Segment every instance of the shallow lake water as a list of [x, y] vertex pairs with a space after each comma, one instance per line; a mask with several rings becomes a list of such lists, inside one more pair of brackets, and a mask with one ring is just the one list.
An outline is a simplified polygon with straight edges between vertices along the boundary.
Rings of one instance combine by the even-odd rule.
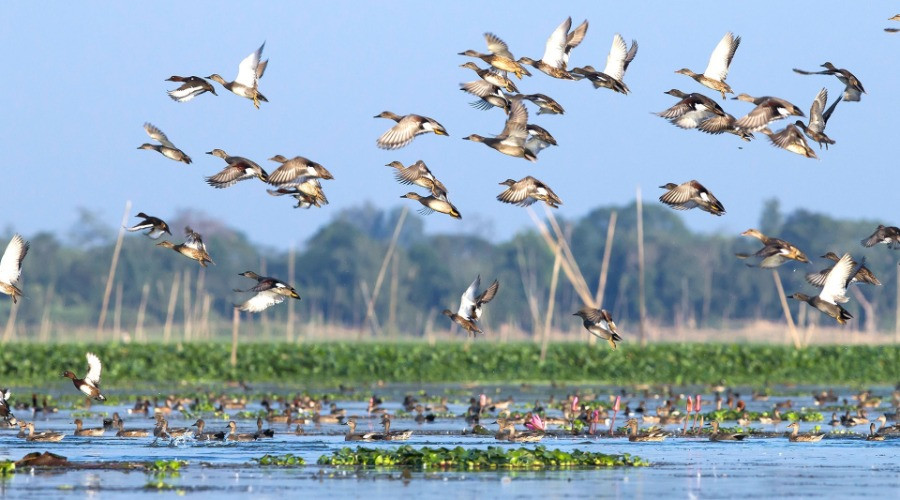
[[[140, 462], [175, 458], [189, 462], [177, 476], [162, 479], [169, 489], [144, 488], [152, 476], [144, 472], [99, 469], [55, 471], [23, 468], [0, 482], [0, 495], [12, 498], [118, 498], [135, 496], [213, 498], [252, 496], [262, 498], [324, 496], [378, 498], [480, 497], [501, 495], [522, 498], [618, 497], [759, 498], [787, 497], [892, 498], [900, 488], [900, 437], [872, 443], [861, 438], [869, 426], [856, 426], [846, 434], [829, 435], [820, 443], [791, 443], [781, 435], [787, 422], [777, 426], [755, 423], [750, 427], [768, 432], [771, 437], [753, 437], [737, 443], [716, 443], [700, 437], [679, 437], [681, 425], [666, 426], [674, 435], [662, 443], [631, 443], [624, 437], [572, 436], [546, 437], [540, 445], [567, 450], [577, 449], [613, 454], [630, 453], [651, 461], [651, 467], [536, 471], [457, 472], [449, 471], [413, 472], [405, 475], [395, 469], [360, 470], [315, 465], [318, 457], [348, 445], [342, 438], [347, 427], [336, 424], [303, 426], [307, 435], [297, 436], [283, 424], [266, 425], [276, 430], [275, 438], [245, 443], [197, 442], [191, 439], [155, 442], [153, 438], [130, 439], [116, 438], [111, 430], [102, 438], [68, 436], [59, 443], [30, 443], [16, 437], [16, 430], [0, 429], [0, 460], [15, 460], [32, 451], [50, 451], [76, 462]], [[462, 418], [438, 419], [433, 423], [418, 424], [411, 419], [395, 418], [393, 428], [415, 430], [407, 445], [439, 447], [535, 446], [501, 443], [489, 436], [462, 435], [467, 426]], [[517, 402], [512, 409], [529, 410], [537, 398], [545, 401], [550, 393], [562, 398], [575, 388], [427, 386], [429, 395], [446, 391], [461, 402], [449, 405], [451, 413], [464, 414], [469, 396], [484, 392], [496, 397], [512, 395]], [[763, 402], [746, 399], [749, 411], [769, 410], [776, 403], [791, 399], [795, 407], [814, 408], [809, 388], [792, 388]], [[152, 418], [126, 415], [131, 404], [114, 406], [93, 405], [94, 418], [87, 417], [85, 427], [97, 427], [102, 413], [120, 412], [129, 428], [152, 428]], [[38, 430], [73, 431], [71, 411], [61, 410], [55, 413], [33, 415]], [[289, 453], [302, 456], [309, 465], [296, 468], [262, 467], [250, 461], [267, 453], [279, 455]], [[422, 388], [399, 385], [376, 389], [390, 412], [398, 410], [403, 395]], [[360, 415], [360, 430], [377, 429], [376, 418], [367, 418], [365, 401], [336, 401], [352, 415]], [[890, 388], [877, 388], [874, 393], [885, 396], [884, 407], [869, 410], [871, 418], [888, 410]], [[227, 419], [204, 414], [209, 429], [224, 430]], [[174, 411], [170, 417], [170, 427], [184, 427], [194, 423]], [[255, 419], [238, 420], [238, 432], [255, 432]], [[396, 447], [398, 443], [361, 443], [367, 447]], [[15, 413], [20, 420], [31, 420], [31, 411], [21, 410]], [[247, 410], [260, 410], [259, 400], [251, 400]], [[596, 394], [609, 394], [613, 389], [594, 387]], [[662, 402], [651, 398], [646, 400], [649, 409]], [[830, 431], [828, 412], [821, 430]], [[279, 387], [253, 388], [278, 393]], [[838, 396], [849, 397], [854, 391], [842, 390]], [[492, 430], [492, 417], [482, 420]], [[817, 424], [803, 423], [802, 432]], [[704, 400], [711, 403], [713, 395], [706, 392]], [[644, 397], [630, 396], [633, 405]], [[625, 420], [620, 412], [617, 426]], [[713, 408], [706, 402], [704, 412]]]

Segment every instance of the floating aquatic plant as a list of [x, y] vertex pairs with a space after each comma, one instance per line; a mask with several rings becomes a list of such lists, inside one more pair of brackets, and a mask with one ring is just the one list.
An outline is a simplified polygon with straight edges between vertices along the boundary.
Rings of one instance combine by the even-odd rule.
[[424, 447], [417, 449], [408, 445], [393, 449], [358, 447], [354, 449], [346, 447], [329, 454], [321, 456], [317, 462], [321, 465], [390, 467], [424, 469], [453, 469], [470, 470], [525, 469], [589, 468], [623, 466], [646, 466], [650, 463], [631, 454], [614, 455], [576, 450], [569, 452], [556, 449], [550, 450], [543, 446], [528, 448], [489, 447], [485, 449], [467, 449], [462, 447], [448, 448], [443, 447], [437, 448]]
[[256, 462], [260, 465], [265, 466], [271, 466], [292, 467], [305, 465], [305, 460], [301, 457], [289, 453], [284, 455], [275, 455], [267, 454], [259, 458], [252, 459], [252, 461]]

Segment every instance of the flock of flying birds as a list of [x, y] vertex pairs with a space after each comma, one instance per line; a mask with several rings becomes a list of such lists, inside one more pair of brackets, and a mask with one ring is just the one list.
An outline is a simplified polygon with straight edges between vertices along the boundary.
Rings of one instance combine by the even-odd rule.
[[[503, 130], [492, 138], [473, 134], [462, 139], [481, 143], [503, 154], [536, 162], [540, 151], [557, 144], [550, 131], [530, 122], [526, 102], [537, 107], [537, 114], [564, 114], [564, 108], [552, 98], [542, 93], [523, 94], [510, 74], [519, 80], [531, 75], [528, 66], [558, 80], [589, 80], [595, 89], [604, 88], [626, 95], [631, 92], [624, 81], [625, 72], [638, 53], [637, 41], [628, 45], [620, 34], [615, 34], [602, 72], [589, 65], [567, 69], [572, 51], [583, 41], [589, 27], [586, 20], [572, 30], [572, 18], [567, 18], [549, 35], [542, 58], [514, 57], [506, 43], [493, 33], [485, 33], [488, 53], [467, 50], [458, 54], [477, 59], [490, 66], [485, 69], [470, 61], [460, 67], [473, 70], [480, 79], [461, 84], [461, 90], [478, 98], [471, 106], [484, 110], [498, 108], [506, 114]], [[811, 104], [808, 123], [799, 120], [774, 133], [768, 125], [791, 116], [805, 117], [801, 108], [779, 97], [738, 94], [734, 99], [752, 103], [755, 107], [742, 117], [736, 119], [711, 98], [696, 92], [688, 93], [675, 89], [664, 92], [679, 99], [675, 105], [657, 114], [681, 129], [696, 129], [709, 134], [731, 133], [749, 141], [757, 131], [766, 134], [773, 145], [810, 158], [818, 157], [803, 135], [825, 148], [836, 143], [823, 132], [839, 101], [859, 101], [866, 90], [854, 74], [827, 61], [821, 71], [793, 70], [802, 75], [834, 75], [844, 87], [840, 98], [828, 105], [828, 90], [822, 87]], [[304, 157], [275, 155], [270, 160], [281, 165], [270, 174], [255, 161], [216, 148], [206, 153], [224, 159], [226, 167], [205, 181], [218, 190], [255, 177], [273, 187], [266, 192], [275, 196], [289, 195], [297, 200], [297, 209], [328, 204], [320, 181], [334, 178], [324, 166]], [[823, 289], [816, 297], [798, 293], [791, 296], [809, 303], [842, 324], [852, 317], [840, 304], [847, 302], [846, 287], [853, 282], [880, 284], [862, 262], [855, 263], [847, 253], [840, 257], [830, 252], [826, 257], [836, 262], [832, 268], [806, 276], [810, 283]], [[210, 80], [239, 96], [252, 100], [256, 108], [268, 100], [258, 89], [269, 60], [261, 60], [264, 44], [240, 62], [237, 76], [229, 83], [216, 73], [205, 78], [172, 76], [166, 80], [182, 84], [167, 93], [175, 102], [187, 102], [206, 92], [218, 95]], [[439, 212], [458, 219], [462, 216], [449, 199], [447, 188], [421, 160], [407, 166], [397, 161], [390, 162], [398, 182], [427, 189], [426, 196], [411, 191], [401, 197], [419, 201], [421, 214]], [[725, 80], [742, 38], [729, 32], [715, 46], [702, 75], [686, 68], [675, 71], [722, 95], [735, 93]], [[375, 116], [397, 122], [376, 140], [377, 147], [390, 150], [406, 147], [420, 134], [449, 135], [436, 119], [416, 114], [399, 115], [386, 110]], [[668, 183], [660, 187], [666, 190], [659, 201], [677, 210], [699, 209], [720, 217], [725, 211], [723, 204], [696, 179], [679, 184]], [[457, 313], [444, 309], [443, 313], [471, 334], [483, 333], [478, 324], [484, 306], [494, 298], [500, 286], [497, 280], [479, 294], [480, 276], [464, 291]], [[246, 312], [259, 312], [288, 298], [301, 299], [294, 288], [281, 280], [247, 271], [241, 275], [257, 281], [256, 286], [236, 292], [256, 292], [252, 298], [234, 307]], [[530, 175], [519, 180], [507, 179], [499, 184], [507, 187], [496, 198], [503, 203], [528, 206], [540, 200], [555, 209], [563, 203], [550, 187]], [[810, 262], [796, 246], [752, 229], [742, 233], [762, 240], [764, 247], [753, 254], [737, 254], [764, 268], [774, 268], [790, 260]], [[28, 244], [20, 235], [13, 236], [0, 262], [0, 291], [16, 299], [22, 294], [17, 286]], [[615, 346], [621, 338], [609, 311], [588, 307], [577, 312], [588, 331]], [[186, 226], [184, 243], [158, 242], [204, 266], [213, 262], [199, 233]], [[144, 130], [156, 143], [143, 143], [138, 149], [153, 150], [172, 160], [189, 164], [193, 161], [158, 128], [147, 122]], [[126, 229], [145, 232], [152, 240], [172, 232], [162, 219], [139, 212], [140, 223]], [[865, 247], [885, 242], [891, 248], [900, 248], [900, 228], [880, 226], [871, 237], [862, 240]], [[99, 378], [99, 360], [95, 369]]]

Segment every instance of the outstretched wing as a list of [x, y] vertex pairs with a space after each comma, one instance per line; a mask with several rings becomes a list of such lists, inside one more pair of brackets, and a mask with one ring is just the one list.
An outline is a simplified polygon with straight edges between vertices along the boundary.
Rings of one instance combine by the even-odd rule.
[[237, 306], [236, 307], [242, 311], [249, 312], [260, 312], [273, 305], [278, 304], [284, 301], [285, 297], [271, 291], [264, 291], [257, 294], [253, 297], [242, 304]]
[[10, 241], [0, 261], [0, 281], [15, 285], [20, 279], [22, 262], [30, 246], [29, 243], [24, 240], [21, 235], [15, 234]]
[[726, 79], [732, 59], [741, 41], [740, 37], [735, 37], [731, 32], [727, 32], [717, 45], [711, 55], [706, 69], [703, 75], [714, 80], [723, 81]]
[[479, 274], [462, 295], [459, 309], [457, 313], [460, 316], [466, 318], [472, 318], [476, 303], [476, 292], [480, 285], [480, 276]]
[[89, 352], [86, 355], [88, 366], [88, 370], [85, 379], [91, 383], [96, 387], [100, 388], [100, 382], [102, 366], [100, 359], [94, 354]]
[[263, 43], [257, 50], [249, 55], [244, 59], [240, 63], [237, 77], [235, 78], [235, 82], [246, 86], [256, 88], [258, 77], [258, 68], [260, 64], [260, 59], [265, 43]]

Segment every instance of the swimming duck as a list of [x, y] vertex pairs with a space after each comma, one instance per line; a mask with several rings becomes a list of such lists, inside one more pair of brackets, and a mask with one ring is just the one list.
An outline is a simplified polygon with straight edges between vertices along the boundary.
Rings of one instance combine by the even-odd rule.
[[[168, 420], [163, 417], [159, 414], [156, 415], [157, 421], [157, 427], [160, 431], [158, 437], [164, 438], [164, 439], [184, 437], [189, 435], [193, 435], [195, 433], [189, 428], [173, 428], [169, 427]], [[154, 435], [157, 435], [156, 429], [154, 429]]]
[[26, 425], [28, 433], [25, 437], [26, 441], [35, 442], [59, 442], [65, 437], [63, 433], [46, 431], [38, 433], [34, 433], [34, 423], [29, 421]]
[[493, 138], [488, 138], [475, 134], [462, 138], [475, 142], [480, 142], [506, 155], [526, 159], [533, 162], [537, 160], [537, 156], [525, 146], [528, 136], [527, 125], [528, 113], [520, 98], [511, 99], [509, 115], [502, 132]]
[[741, 37], [735, 37], [731, 32], [727, 32], [716, 46], [709, 59], [707, 67], [703, 74], [697, 74], [686, 68], [681, 69], [675, 72], [683, 74], [692, 78], [699, 83], [711, 89], [719, 91], [725, 100], [725, 93], [734, 93], [728, 84], [725, 83], [729, 68], [735, 53], [741, 41]]
[[238, 182], [256, 177], [266, 183], [268, 179], [268, 175], [264, 169], [256, 163], [246, 158], [237, 156], [229, 156], [224, 150], [216, 148], [206, 153], [223, 159], [228, 164], [225, 168], [217, 174], [206, 178], [206, 182], [211, 186], [220, 189], [227, 188]]
[[884, 414], [875, 419], [877, 423], [878, 421], [881, 425], [878, 431], [879, 434], [888, 435], [895, 435], [900, 434], [900, 425], [896, 424], [890, 426], [886, 425], [887, 419]]
[[874, 422], [870, 424], [869, 433], [866, 437], [866, 441], [884, 441], [886, 436], [876, 433], [876, 425]]
[[404, 167], [402, 163], [398, 161], [393, 161], [386, 165], [398, 169], [395, 173], [395, 179], [402, 184], [410, 185], [413, 184], [427, 189], [431, 191], [432, 195], [438, 198], [442, 197], [446, 198], [447, 190], [443, 183], [436, 178], [422, 160], [418, 160], [413, 164], [408, 167]]
[[617, 347], [616, 342], [622, 340], [617, 331], [617, 327], [609, 311], [602, 309], [598, 309], [586, 306], [572, 315], [582, 317], [584, 327], [593, 335], [608, 342], [614, 351]]
[[89, 436], [93, 437], [102, 436], [105, 432], [106, 429], [104, 427], [96, 428], [83, 428], [83, 421], [80, 419], [75, 419], [74, 422], [76, 429], [74, 433], [75, 436]]
[[348, 425], [348, 432], [343, 439], [346, 441], [372, 441], [377, 440], [373, 437], [377, 435], [377, 433], [370, 432], [368, 433], [357, 433], [355, 432], [357, 424], [356, 417], [351, 417], [345, 421], [344, 425]]
[[491, 33], [485, 33], [484, 35], [487, 45], [489, 54], [482, 54], [473, 50], [467, 50], [458, 54], [464, 56], [478, 58], [495, 68], [504, 72], [513, 72], [517, 78], [522, 79], [523, 75], [532, 76], [525, 67], [516, 60], [509, 50], [507, 45], [502, 39]]
[[529, 101], [538, 106], [537, 115], [545, 114], [564, 114], [565, 112], [564, 108], [556, 101], [547, 95], [539, 93], [533, 94], [524, 94], [520, 95], [521, 98]]
[[384, 428], [383, 436], [385, 441], [407, 441], [413, 432], [412, 430], [394, 431], [390, 431], [391, 422], [391, 418], [389, 414], [386, 413], [382, 415], [381, 422]]
[[273, 438], [275, 433], [273, 429], [263, 429], [263, 421], [261, 417], [257, 417], [257, 431], [254, 435], [256, 439], [267, 438]]
[[299, 295], [293, 287], [282, 281], [272, 277], [266, 277], [260, 276], [251, 271], [247, 271], [239, 275], [249, 278], [257, 280], [257, 285], [246, 290], [235, 289], [234, 291], [239, 293], [250, 292], [256, 292], [255, 296], [240, 305], [235, 305], [239, 310], [247, 312], [260, 312], [273, 305], [281, 303], [287, 298], [301, 299]]
[[446, 214], [457, 219], [461, 219], [461, 216], [454, 205], [444, 196], [438, 197], [432, 195], [424, 197], [414, 192], [410, 192], [400, 197], [419, 201], [424, 206], [417, 211], [423, 215], [428, 215], [434, 212]]
[[77, 378], [73, 372], [66, 370], [61, 376], [71, 379], [75, 387], [84, 394], [90, 398], [100, 401], [104, 401], [107, 399], [100, 393], [101, 362], [95, 354], [88, 352], [86, 358], [88, 365], [88, 369], [87, 373], [83, 379]]
[[805, 75], [834, 75], [845, 85], [845, 89], [843, 93], [843, 101], [860, 101], [862, 93], [866, 93], [860, 81], [848, 70], [841, 68], [836, 68], [831, 62], [827, 62], [821, 65], [826, 70], [820, 71], [806, 71], [794, 68], [794, 72]]
[[258, 89], [258, 82], [263, 76], [267, 66], [268, 60], [260, 61], [265, 42], [257, 50], [242, 60], [239, 66], [238, 73], [233, 82], [226, 82], [219, 74], [213, 74], [207, 77], [209, 79], [219, 83], [228, 90], [235, 94], [252, 100], [258, 110], [260, 106], [259, 101], [268, 102], [267, 98], [260, 93]]
[[[769, 237], [756, 230], [751, 228], [740, 234], [742, 235], [754, 237], [763, 242], [764, 247], [751, 255], [740, 253], [736, 254], [737, 258], [746, 259], [753, 257], [759, 260], [759, 267], [766, 268], [772, 268], [780, 266], [789, 260], [794, 260], [806, 263], [810, 262], [807, 256], [798, 248], [785, 240]], [[747, 264], [748, 266], [753, 267], [753, 264]]]
[[30, 243], [26, 241], [18, 234], [14, 234], [7, 246], [0, 261], [0, 293], [10, 295], [14, 304], [17, 303], [18, 297], [22, 296], [22, 292], [18, 287], [19, 280], [21, 276], [22, 263], [30, 247]]
[[118, 430], [116, 437], [134, 438], [143, 437], [149, 437], [149, 431], [145, 430], [128, 430], [124, 429], [124, 422], [120, 419], [117, 426]]
[[191, 427], [197, 427], [197, 429], [194, 433], [194, 438], [199, 441], [210, 441], [214, 440], [221, 441], [225, 439], [225, 431], [213, 432], [204, 432], [205, 425], [205, 421], [201, 418], [196, 421]]
[[846, 296], [846, 289], [852, 279], [864, 263], [864, 257], [861, 263], [855, 265], [849, 254], [844, 254], [841, 258], [828, 273], [823, 284], [822, 290], [818, 296], [810, 297], [801, 293], [795, 293], [789, 297], [799, 300], [804, 301], [831, 317], [835, 318], [839, 324], [843, 325], [848, 320], [854, 317], [839, 304], [849, 300]]
[[768, 134], [771, 143], [775, 146], [806, 157], [808, 158], [817, 159], [817, 156], [812, 148], [810, 148], [799, 128], [793, 124], [788, 124], [785, 128], [778, 132]]
[[712, 428], [712, 432], [710, 433], [709, 440], [718, 442], [725, 441], [742, 441], [748, 437], [748, 434], [738, 433], [733, 433], [719, 432], [719, 422], [715, 420], [711, 420], [709, 424]]
[[416, 136], [430, 132], [439, 135], [449, 136], [449, 135], [444, 127], [434, 119], [420, 115], [414, 114], [410, 114], [401, 116], [389, 111], [385, 111], [375, 116], [375, 118], [385, 118], [395, 120], [396, 124], [382, 135], [375, 143], [379, 148], [392, 150], [404, 147], [410, 143]]
[[524, 207], [529, 206], [536, 201], [542, 201], [552, 208], [557, 208], [562, 202], [559, 197], [555, 194], [551, 188], [539, 180], [531, 176], [527, 176], [518, 181], [511, 179], [507, 179], [499, 184], [508, 186], [508, 188], [496, 197], [499, 201]]
[[[871, 247], [881, 243], [885, 243], [889, 249], [900, 249], [900, 228], [892, 226], [879, 225], [873, 234], [868, 238], [861, 240], [861, 244], [866, 247]], [[6, 255], [4, 253], [4, 263], [6, 259]], [[1, 264], [0, 269], [5, 268]], [[10, 251], [8, 246], [7, 253]]]
[[509, 109], [510, 101], [500, 87], [484, 80], [477, 80], [471, 82], [460, 84], [460, 90], [480, 98], [478, 100], [470, 103], [471, 106], [485, 111], [494, 107], [499, 107], [505, 111]]
[[176, 147], [167, 137], [163, 132], [150, 123], [144, 123], [144, 129], [150, 138], [161, 144], [156, 144], [144, 143], [136, 149], [153, 150], [158, 152], [170, 159], [188, 164], [192, 162], [191, 158], [181, 150]]
[[769, 123], [791, 116], [805, 116], [800, 108], [793, 104], [783, 99], [769, 96], [753, 97], [745, 93], [742, 93], [732, 99], [753, 103], [757, 106], [743, 117], [736, 121], [736, 125], [744, 130], [752, 132], [764, 130]]
[[162, 241], [156, 245], [169, 248], [193, 260], [196, 260], [203, 267], [207, 267], [207, 263], [214, 263], [207, 251], [200, 234], [195, 232], [188, 226], [185, 227], [186, 239], [185, 243], [176, 245], [168, 241]]
[[626, 426], [630, 432], [628, 438], [630, 442], [659, 442], [664, 440], [667, 436], [663, 431], [656, 429], [651, 429], [646, 432], [640, 432], [638, 426], [638, 421], [633, 418], [626, 420]]
[[236, 441], [240, 442], [255, 441], [256, 437], [252, 434], [242, 433], [236, 433], [236, 422], [232, 420], [228, 423], [229, 432], [226, 438], [229, 441]]
[[795, 125], [802, 130], [810, 139], [819, 143], [821, 150], [823, 143], [827, 150], [829, 145], [836, 142], [823, 133], [828, 121], [840, 99], [835, 100], [829, 108], [823, 112], [828, 98], [828, 93], [826, 88], [822, 88], [814, 100], [811, 106], [808, 126], [805, 125], [802, 120], [796, 120]]
[[845, 413], [841, 418], [841, 424], [846, 427], [852, 427], [857, 425], [861, 425], [869, 423], [869, 420], [866, 415], [865, 410], [857, 409], [856, 415], [852, 415], [849, 409]]
[[280, 155], [276, 155], [268, 160], [282, 164], [268, 176], [266, 181], [270, 184], [282, 187], [301, 184], [310, 178], [329, 180], [333, 179], [333, 175], [324, 167], [320, 164], [301, 156], [296, 156], [290, 159]]
[[519, 91], [513, 81], [502, 75], [488, 69], [482, 69], [472, 62], [467, 62], [459, 66], [463, 68], [472, 69], [483, 80], [495, 86], [504, 88], [509, 92], [517, 93]]
[[623, 81], [626, 70], [636, 55], [638, 48], [637, 42], [633, 40], [629, 49], [621, 35], [616, 33], [613, 39], [612, 45], [607, 57], [606, 66], [602, 72], [598, 72], [590, 65], [571, 70], [573, 74], [580, 75], [590, 80], [595, 88], [607, 88], [627, 95], [630, 91]]
[[552, 77], [560, 79], [571, 80], [576, 79], [566, 69], [571, 50], [578, 46], [585, 36], [588, 26], [587, 20], [570, 32], [572, 21], [570, 16], [558, 26], [550, 36], [545, 45], [545, 50], [542, 59], [536, 61], [527, 57], [523, 57], [518, 60], [519, 63], [530, 65]]
[[131, 232], [146, 230], [145, 234], [151, 239], [157, 239], [164, 233], [172, 234], [167, 223], [161, 219], [139, 212], [136, 217], [144, 219], [135, 225], [126, 229]]
[[462, 295], [458, 312], [454, 313], [446, 308], [442, 313], [447, 316], [462, 327], [469, 333], [476, 335], [484, 332], [478, 327], [477, 322], [481, 317], [484, 305], [491, 301], [495, 296], [499, 288], [499, 282], [495, 279], [489, 287], [481, 293], [476, 295], [481, 283], [480, 275], [479, 274]]
[[724, 207], [715, 196], [696, 180], [690, 180], [679, 185], [674, 183], [668, 183], [660, 187], [660, 188], [669, 190], [658, 199], [663, 203], [676, 210], [687, 210], [699, 207], [702, 210], [717, 216], [720, 216], [725, 213]]
[[204, 79], [196, 76], [190, 76], [186, 77], [178, 76], [171, 76], [165, 81], [180, 82], [183, 84], [175, 89], [166, 92], [170, 98], [178, 102], [186, 102], [203, 93], [210, 92], [214, 95], [218, 95], [212, 85]]
[[[865, 283], [875, 285], [881, 285], [881, 283], [869, 269], [864, 266], [860, 266], [856, 274], [851, 278], [850, 283]], [[824, 286], [825, 279], [833, 266], [816, 273], [807, 273], [806, 280], [812, 285], [820, 288]], [[836, 262], [841, 259], [833, 252], [828, 252], [820, 257]], [[851, 260], [851, 267], [856, 268], [858, 263]]]
[[793, 422], [786, 428], [791, 430], [792, 432], [787, 436], [790, 442], [816, 442], [821, 441], [824, 436], [822, 433], [818, 434], [809, 433], [799, 434], [799, 425], [797, 422]]

